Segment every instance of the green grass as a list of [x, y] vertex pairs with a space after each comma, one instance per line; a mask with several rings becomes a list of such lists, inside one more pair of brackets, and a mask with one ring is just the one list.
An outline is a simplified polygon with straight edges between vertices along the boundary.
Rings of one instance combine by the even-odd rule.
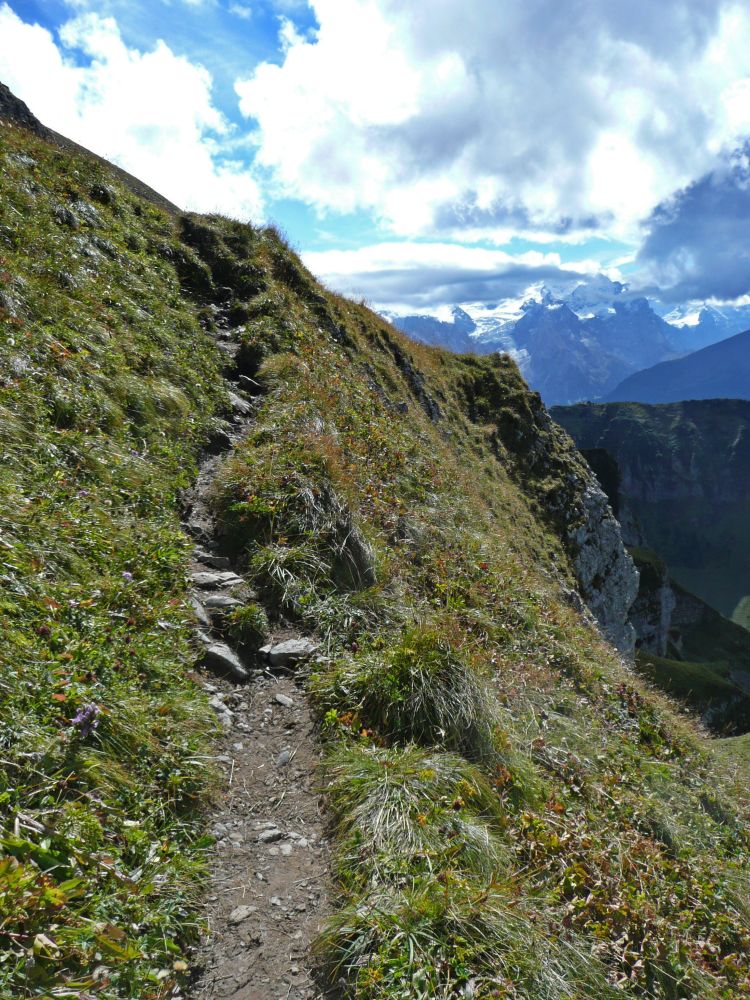
[[[193, 660], [185, 595], [185, 570], [189, 547], [178, 521], [178, 491], [190, 482], [199, 444], [209, 434], [218, 399], [216, 353], [184, 299], [167, 248], [179, 246], [171, 219], [117, 187], [113, 205], [95, 204], [90, 191], [109, 174], [83, 157], [73, 159], [26, 135], [3, 127], [0, 215], [0, 366], [4, 374], [0, 391], [0, 523], [2, 636], [0, 697], [0, 995], [19, 997], [92, 993], [102, 997], [165, 997], [185, 975], [187, 947], [197, 934], [196, 908], [205, 861], [200, 808], [210, 790], [212, 716], [187, 675]], [[95, 205], [100, 224], [71, 230], [55, 216], [55, 208], [81, 199]]]
[[[227, 622], [237, 641], [252, 643], [270, 627], [291, 621], [317, 635], [328, 657], [310, 682], [325, 751], [338, 909], [315, 946], [320, 976], [357, 1000], [406, 997], [627, 997], [738, 999], [750, 991], [746, 799], [695, 727], [637, 678], [563, 598], [574, 580], [564, 539], [575, 523], [588, 473], [569, 441], [548, 419], [509, 358], [460, 358], [411, 344], [370, 311], [322, 290], [276, 234], [216, 217], [173, 220], [118, 188], [114, 204], [97, 206], [102, 229], [62, 229], [53, 207], [86, 198], [107, 171], [8, 129], [0, 210], [3, 298], [3, 450], [1, 488], [5, 669], [0, 680], [4, 766], [0, 930], [7, 942], [0, 963], [0, 993], [23, 997], [94, 988], [105, 998], [166, 998], [184, 974], [204, 862], [203, 819], [212, 724], [203, 698], [188, 678], [192, 659], [185, 579], [188, 542], [179, 526], [178, 499], [223, 409], [218, 353], [199, 327], [213, 324], [212, 297], [221, 294], [237, 328], [240, 367], [260, 384], [252, 433], [221, 468], [212, 498], [224, 547], [242, 564], [257, 597]], [[31, 184], [19, 151], [36, 160]]]

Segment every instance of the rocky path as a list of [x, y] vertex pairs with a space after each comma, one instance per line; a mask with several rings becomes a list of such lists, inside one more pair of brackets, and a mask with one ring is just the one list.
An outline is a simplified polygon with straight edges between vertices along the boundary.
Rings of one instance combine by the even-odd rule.
[[303, 691], [292, 676], [260, 676], [241, 688], [226, 681], [206, 682], [214, 700], [225, 707], [220, 713], [226, 732], [221, 760], [225, 787], [213, 820], [212, 833], [217, 839], [210, 894], [204, 906], [210, 933], [200, 956], [205, 969], [191, 996], [196, 1000], [311, 1000], [319, 995], [310, 978], [307, 950], [326, 912], [327, 851], [315, 787], [318, 759], [311, 720]]
[[223, 733], [218, 760], [224, 783], [210, 821], [216, 841], [211, 880], [203, 911], [209, 931], [193, 962], [198, 973], [188, 996], [197, 1000], [310, 1000], [320, 996], [310, 976], [309, 949], [327, 911], [328, 856], [317, 789], [319, 756], [304, 687], [305, 664], [315, 653], [315, 643], [286, 629], [253, 657], [234, 649], [222, 630], [223, 616], [247, 598], [249, 587], [227, 558], [218, 552], [208, 497], [214, 478], [227, 452], [249, 432], [253, 415], [252, 381], [232, 368], [235, 345], [227, 331], [219, 329], [217, 340], [226, 353], [232, 418], [218, 435], [211, 455], [203, 462], [195, 486], [186, 500], [185, 525], [196, 541], [191, 568], [198, 640], [203, 648], [203, 668], [198, 678], [208, 692]]

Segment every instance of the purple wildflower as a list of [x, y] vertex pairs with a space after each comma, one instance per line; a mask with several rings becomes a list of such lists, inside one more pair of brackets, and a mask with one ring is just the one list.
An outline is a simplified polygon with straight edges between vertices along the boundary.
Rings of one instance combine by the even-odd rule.
[[79, 708], [77, 713], [71, 721], [72, 724], [78, 727], [81, 737], [85, 738], [94, 730], [98, 727], [100, 710], [96, 704], [90, 703]]
[[133, 577], [132, 573], [128, 571], [124, 571], [122, 574], [122, 578], [127, 582], [128, 582], [132, 581]]

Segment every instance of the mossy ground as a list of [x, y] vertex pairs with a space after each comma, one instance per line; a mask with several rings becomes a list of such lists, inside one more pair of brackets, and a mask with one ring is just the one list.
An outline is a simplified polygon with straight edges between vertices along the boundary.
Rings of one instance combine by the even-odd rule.
[[566, 482], [584, 474], [570, 442], [538, 420], [538, 406], [509, 359], [457, 357], [412, 345], [367, 309], [321, 290], [276, 234], [214, 218], [177, 221], [119, 191], [113, 204], [97, 205], [106, 251], [86, 222], [72, 232], [53, 209], [90, 198], [103, 170], [8, 129], [3, 134], [2, 254], [4, 259], [4, 438], [3, 495], [7, 665], [2, 680], [6, 812], [1, 933], [7, 938], [0, 985], [20, 996], [93, 979], [103, 997], [164, 997], [179, 974], [194, 921], [191, 897], [201, 883], [200, 799], [206, 794], [207, 710], [185, 675], [191, 661], [184, 575], [186, 545], [175, 500], [214, 424], [218, 360], [196, 317], [211, 325], [210, 299], [221, 288], [240, 343], [239, 364], [260, 386], [253, 431], [222, 468], [213, 498], [225, 548], [245, 565], [262, 604], [238, 628], [286, 618], [319, 635], [332, 663], [310, 682], [327, 749], [332, 830], [342, 906], [317, 945], [320, 973], [358, 999], [636, 996], [741, 998], [750, 992], [747, 840], [741, 795], [730, 788], [697, 731], [637, 679], [559, 595], [573, 577], [554, 526]]

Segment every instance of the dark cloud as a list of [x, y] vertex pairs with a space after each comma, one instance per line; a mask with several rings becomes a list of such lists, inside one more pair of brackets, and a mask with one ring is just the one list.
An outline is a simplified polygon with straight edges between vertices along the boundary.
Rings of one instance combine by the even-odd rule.
[[393, 267], [374, 270], [353, 271], [345, 274], [323, 271], [322, 276], [326, 283], [345, 293], [363, 297], [376, 304], [390, 305], [395, 304], [418, 311], [443, 305], [476, 302], [494, 302], [523, 295], [530, 286], [540, 284], [570, 291], [578, 282], [587, 280], [589, 275], [561, 269], [553, 265], [534, 266], [511, 264], [490, 272], [480, 269], [473, 270], [447, 264], [445, 266]]
[[647, 223], [647, 234], [635, 262], [642, 268], [640, 283], [645, 291], [658, 294], [665, 301], [714, 298], [730, 300], [750, 292], [750, 143], [747, 143], [718, 167], [676, 194], [654, 210]]

